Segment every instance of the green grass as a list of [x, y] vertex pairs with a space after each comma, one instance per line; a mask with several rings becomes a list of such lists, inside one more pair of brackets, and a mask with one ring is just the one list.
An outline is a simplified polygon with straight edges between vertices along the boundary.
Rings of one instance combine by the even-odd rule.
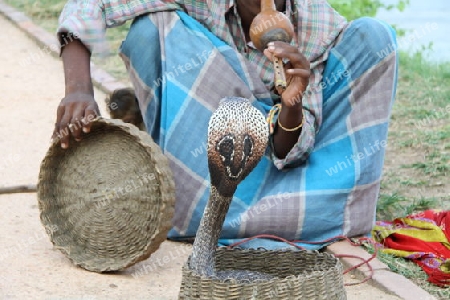
[[[390, 159], [386, 162], [377, 209], [377, 219], [389, 220], [427, 209], [450, 209], [449, 197], [450, 193], [450, 186], [448, 180], [450, 173], [450, 127], [448, 123], [450, 116], [450, 87], [449, 83], [450, 69], [450, 63], [436, 65], [427, 61], [426, 51], [409, 55], [402, 53], [400, 57], [400, 63], [399, 82], [396, 102], [394, 106], [389, 135], [387, 155]], [[390, 269], [408, 278], [432, 294], [438, 299], [450, 299], [450, 287], [443, 289], [427, 282], [427, 275], [415, 264], [408, 260], [379, 252], [378, 258], [388, 265]]]
[[[391, 220], [397, 217], [402, 217], [414, 212], [430, 208], [450, 209], [450, 186], [448, 180], [450, 173], [450, 126], [447, 122], [450, 118], [450, 63], [442, 64], [433, 64], [427, 61], [427, 47], [421, 51], [409, 55], [401, 52], [400, 61], [399, 82], [396, 102], [393, 108], [392, 119], [390, 126], [386, 161], [377, 210], [377, 219]], [[55, 32], [57, 25], [57, 19], [65, 1], [48, 0], [30, 1], [18, 1], [6, 0], [6, 2], [20, 9], [48, 31]], [[389, 266], [392, 270], [409, 278], [440, 299], [450, 299], [450, 290], [431, 285], [427, 282], [425, 273], [416, 265], [404, 259], [380, 253], [379, 258]], [[93, 57], [94, 62], [120, 80], [128, 82], [127, 74], [117, 50], [127, 33], [130, 21], [126, 25], [108, 30], [107, 36], [112, 53], [106, 58]], [[363, 0], [333, 0], [329, 2], [350, 19], [363, 15], [373, 15], [380, 6], [379, 1]], [[401, 10], [406, 2], [402, 1], [397, 8]]]
[[393, 5], [387, 5], [383, 4], [381, 0], [329, 0], [328, 2], [338, 11], [348, 19], [352, 20], [362, 16], [375, 16], [379, 9], [384, 9], [389, 10], [396, 9], [400, 11], [403, 11], [409, 3], [409, 0], [398, 0], [397, 4]]
[[[447, 122], [450, 118], [450, 84], [449, 86], [450, 63], [440, 64], [433, 64], [426, 61], [424, 53], [417, 53], [411, 56], [402, 54], [400, 58], [400, 76], [396, 102], [394, 106], [389, 136], [389, 150], [399, 162], [394, 171], [389, 171], [386, 175], [388, 182], [383, 185], [384, 190], [393, 193], [397, 191], [389, 182], [407, 182], [406, 178], [402, 177], [403, 171], [398, 169], [409, 169], [414, 171], [414, 180], [433, 186], [435, 182], [447, 182], [446, 178], [450, 175], [450, 126]], [[413, 159], [403, 159], [413, 153], [417, 154]], [[415, 198], [413, 193], [404, 195]], [[446, 183], [447, 196], [450, 188]]]
[[412, 199], [408, 197], [403, 196], [396, 193], [391, 194], [381, 194], [379, 198], [377, 209], [377, 220], [392, 220], [396, 218], [401, 217], [417, 212], [433, 208], [439, 207], [442, 203], [438, 198], [426, 198], [424, 197]]
[[[435, 285], [428, 282], [427, 278], [428, 278], [427, 274], [416, 264], [409, 260], [400, 257], [396, 257], [389, 254], [382, 253], [381, 251], [378, 251], [377, 258], [388, 266], [392, 271], [402, 275], [410, 280], [434, 296], [439, 300], [446, 300], [450, 299], [450, 287], [444, 288]], [[366, 243], [364, 246], [371, 255], [374, 251], [373, 245]]]

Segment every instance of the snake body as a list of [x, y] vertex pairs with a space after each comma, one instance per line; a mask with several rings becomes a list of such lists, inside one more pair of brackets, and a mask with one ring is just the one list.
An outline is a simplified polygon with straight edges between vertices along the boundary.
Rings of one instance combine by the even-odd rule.
[[224, 221], [234, 194], [239, 183], [254, 169], [264, 153], [268, 142], [268, 126], [262, 113], [255, 108], [246, 98], [230, 97], [221, 100], [218, 108], [211, 117], [208, 128], [208, 145], [207, 149], [208, 161], [211, 183], [210, 195], [193, 246], [193, 252], [190, 259], [189, 268], [198, 274], [204, 276], [223, 279], [232, 278], [238, 280], [271, 279], [270, 275], [241, 270], [235, 271], [215, 271], [215, 253], [218, 241]]

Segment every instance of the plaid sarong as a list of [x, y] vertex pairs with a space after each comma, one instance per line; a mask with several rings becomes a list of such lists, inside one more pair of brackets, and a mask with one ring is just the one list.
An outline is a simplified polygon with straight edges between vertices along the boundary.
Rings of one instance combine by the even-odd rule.
[[[224, 246], [258, 234], [273, 234], [290, 240], [321, 241], [339, 235], [355, 236], [369, 233], [373, 225], [386, 144], [388, 123], [395, 92], [397, 69], [397, 57], [393, 47], [396, 33], [387, 25], [371, 18], [362, 18], [351, 23], [341, 36], [338, 44], [330, 51], [320, 91], [324, 96], [322, 125], [316, 136], [315, 148], [306, 163], [294, 168], [278, 170], [267, 153], [252, 173], [238, 186], [224, 224], [220, 242]], [[128, 69], [138, 97], [148, 131], [170, 160], [176, 186], [176, 203], [172, 229], [168, 238], [180, 240], [194, 238], [209, 195], [209, 178], [206, 154], [207, 126], [211, 115], [223, 97], [238, 96], [250, 99], [254, 106], [266, 114], [274, 104], [267, 89], [250, 63], [231, 47], [213, 35], [199, 23], [182, 12], [160, 12], [141, 16], [135, 20], [121, 48], [121, 54]], [[240, 246], [274, 248], [287, 246], [281, 243], [265, 239], [256, 239]], [[324, 245], [299, 244], [308, 248], [318, 248]]]

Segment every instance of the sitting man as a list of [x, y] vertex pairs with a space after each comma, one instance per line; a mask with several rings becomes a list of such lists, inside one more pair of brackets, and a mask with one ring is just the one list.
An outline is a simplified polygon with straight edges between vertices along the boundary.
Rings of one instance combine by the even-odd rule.
[[[120, 52], [133, 84], [147, 131], [170, 160], [176, 186], [176, 202], [173, 226], [167, 237], [177, 240], [192, 240], [195, 236], [209, 193], [209, 178], [205, 146], [209, 119], [222, 97], [236, 96], [250, 99], [255, 107], [267, 115], [270, 128], [270, 146], [266, 154], [251, 174], [239, 185], [224, 224], [220, 243], [226, 245], [258, 234], [271, 234], [290, 240], [318, 242], [342, 235], [355, 236], [369, 233], [373, 225], [382, 171], [388, 126], [397, 82], [397, 60], [395, 32], [388, 24], [367, 17], [348, 22], [324, 0], [274, 0], [276, 9], [286, 15], [294, 26], [295, 36], [291, 43], [273, 42], [262, 52], [255, 48], [250, 39], [250, 25], [261, 9], [261, 0], [218, 0], [196, 1], [170, 0], [128, 1], [124, 2], [92, 0], [88, 1], [69, 1], [61, 14], [58, 35], [63, 45], [62, 56], [66, 81], [66, 93], [58, 108], [55, 135], [71, 124], [100, 113], [94, 98], [89, 66], [91, 54], [105, 51], [105, 29], [134, 19]], [[272, 60], [274, 55], [284, 60], [288, 87], [280, 95], [274, 87], [274, 70]], [[241, 246], [274, 248], [284, 245], [269, 239], [259, 238]], [[79, 141], [89, 130], [89, 124], [71, 133]], [[61, 136], [61, 147], [68, 148], [69, 136]], [[386, 49], [393, 50], [387, 55], [378, 55]], [[307, 247], [320, 248], [323, 242]]]

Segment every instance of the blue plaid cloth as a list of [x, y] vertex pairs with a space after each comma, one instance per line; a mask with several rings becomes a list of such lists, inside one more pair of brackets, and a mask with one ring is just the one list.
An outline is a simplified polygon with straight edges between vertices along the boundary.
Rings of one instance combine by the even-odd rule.
[[[339, 235], [354, 236], [369, 233], [373, 226], [385, 152], [388, 125], [397, 79], [397, 54], [388, 49], [395, 49], [395, 32], [386, 24], [371, 18], [362, 18], [351, 23], [341, 35], [329, 54], [323, 74], [322, 83], [315, 92], [323, 94], [323, 122], [316, 136], [314, 149], [307, 161], [298, 167], [279, 170], [271, 160], [269, 150], [251, 174], [238, 186], [224, 224], [220, 244], [227, 245], [260, 234], [272, 234], [289, 240], [320, 241]], [[192, 239], [195, 235], [209, 195], [209, 178], [206, 153], [207, 127], [210, 117], [223, 97], [234, 96], [249, 98], [254, 106], [266, 114], [274, 104], [266, 87], [250, 63], [242, 55], [183, 12], [160, 12], [141, 16], [135, 20], [121, 48], [121, 55], [128, 69], [138, 97], [148, 131], [170, 160], [176, 186], [176, 202], [173, 226], [167, 237], [177, 240]], [[254, 239], [240, 247], [264, 247], [269, 249], [287, 247], [284, 243], [266, 239]], [[307, 248], [316, 250], [326, 243], [312, 244], [298, 243]]]

